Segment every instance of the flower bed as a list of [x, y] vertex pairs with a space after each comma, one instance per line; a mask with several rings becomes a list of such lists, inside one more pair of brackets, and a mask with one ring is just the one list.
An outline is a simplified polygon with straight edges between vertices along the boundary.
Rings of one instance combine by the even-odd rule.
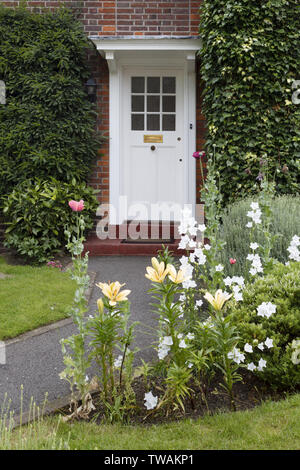
[[[75, 235], [69, 234], [69, 248], [73, 256], [74, 276], [78, 284], [72, 314], [79, 333], [62, 342], [65, 370], [59, 375], [70, 383], [72, 394], [70, 412], [64, 420], [97, 418], [99, 422], [158, 422], [180, 416], [196, 416], [228, 407], [233, 411], [254, 406], [266, 397], [279, 398], [283, 391], [299, 391], [300, 379], [300, 310], [299, 306], [300, 240], [298, 235], [294, 235], [289, 245], [285, 266], [270, 255], [275, 238], [270, 232], [272, 213], [270, 201], [273, 188], [269, 181], [263, 180], [257, 201], [251, 202], [247, 213], [248, 221], [245, 230], [261, 234], [260, 244], [250, 235], [249, 253], [244, 261], [248, 266], [250, 281], [246, 281], [242, 276], [224, 276], [224, 267], [220, 260], [220, 254], [225, 248], [225, 242], [219, 237], [220, 197], [213, 161], [209, 160], [208, 175], [202, 195], [206, 209], [206, 225], [198, 225], [188, 208], [183, 211], [179, 231], [182, 236], [179, 248], [187, 251], [177, 262], [167, 249], [162, 249], [157, 258], [153, 258], [145, 274], [150, 283], [149, 293], [157, 319], [157, 339], [153, 347], [157, 353], [157, 360], [150, 363], [143, 362], [135, 368], [135, 360], [138, 349], [133, 347], [136, 323], [130, 322], [130, 291], [117, 281], [97, 284], [103, 295], [97, 301], [98, 311], [86, 320], [85, 313], [87, 309], [83, 294], [87, 278], [87, 255], [82, 259], [84, 220], [80, 213], [84, 208], [84, 201], [69, 203], [77, 218], [77, 231]], [[267, 286], [272, 282], [276, 284], [276, 275], [288, 285], [273, 292]], [[93, 361], [98, 367], [97, 377], [89, 378], [86, 373]], [[208, 243], [199, 241], [198, 234], [204, 235]], [[236, 260], [232, 259], [230, 264], [234, 265]], [[85, 348], [87, 341], [89, 354]]]

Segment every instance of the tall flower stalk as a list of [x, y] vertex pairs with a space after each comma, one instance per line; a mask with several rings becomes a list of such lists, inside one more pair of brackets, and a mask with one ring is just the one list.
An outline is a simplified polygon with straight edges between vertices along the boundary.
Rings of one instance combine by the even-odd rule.
[[[210, 289], [215, 290], [220, 287], [220, 271], [216, 268], [219, 264], [220, 253], [224, 249], [225, 243], [219, 236], [219, 226], [221, 221], [222, 197], [220, 190], [220, 186], [219, 174], [216, 168], [215, 156], [208, 158], [207, 165], [207, 174], [206, 178], [203, 182], [203, 187], [201, 191], [201, 200], [204, 204], [205, 218], [205, 224], [206, 228], [204, 234], [208, 240], [210, 247], [206, 254], [208, 263], [205, 267], [207, 270], [206, 280], [205, 278], [207, 288]], [[200, 166], [203, 173], [202, 162], [200, 159]]]
[[[89, 344], [92, 349], [91, 354], [91, 358], [95, 359], [98, 369], [97, 377], [100, 388], [100, 395], [105, 411], [106, 416], [110, 422], [117, 421], [123, 421], [132, 410], [135, 402], [135, 396], [131, 386], [133, 375], [132, 365], [135, 354], [137, 350], [130, 350], [134, 337], [134, 329], [138, 322], [134, 322], [129, 325], [130, 312], [129, 303], [127, 298], [131, 291], [127, 289], [121, 290], [124, 285], [117, 281], [109, 283], [100, 283], [96, 284], [102, 291], [103, 297], [98, 299], [97, 303], [98, 307], [98, 313], [89, 319], [87, 327], [91, 339]], [[121, 353], [116, 357], [118, 349]]]
[[152, 282], [152, 287], [149, 291], [157, 302], [153, 304], [159, 317], [158, 343], [157, 352], [165, 373], [165, 381], [166, 389], [164, 395], [157, 405], [157, 397], [146, 397], [148, 409], [159, 409], [166, 406], [168, 410], [171, 405], [176, 410], [179, 406], [184, 411], [183, 399], [189, 395], [191, 391], [188, 384], [191, 378], [191, 369], [187, 366], [190, 355], [190, 343], [193, 338], [193, 334], [186, 334], [186, 326], [183, 318], [183, 314], [181, 302], [179, 298], [183, 291], [182, 285], [187, 282], [190, 276], [184, 269], [177, 270], [172, 264], [165, 264], [162, 258], [168, 258], [168, 255], [159, 259], [152, 258], [152, 266], [147, 267], [147, 272], [145, 276]]
[[245, 357], [236, 347], [240, 339], [236, 326], [232, 324], [230, 315], [223, 316], [222, 310], [224, 305], [232, 296], [219, 289], [213, 297], [208, 291], [205, 295], [205, 298], [209, 303], [212, 308], [211, 315], [212, 327], [209, 331], [214, 353], [216, 357], [215, 365], [221, 372], [223, 376], [223, 384], [221, 384], [228, 394], [230, 402], [230, 406], [232, 411], [236, 410], [233, 388], [234, 383], [243, 379], [237, 371], [240, 366], [240, 363], [244, 361]]
[[[271, 271], [275, 261], [274, 257], [272, 255], [272, 251], [277, 238], [281, 236], [280, 234], [272, 234], [271, 228], [274, 220], [274, 216], [272, 208], [272, 202], [275, 192], [275, 182], [269, 179], [268, 168], [268, 164], [266, 159], [262, 159], [260, 162], [261, 170], [257, 179], [260, 186], [260, 190], [258, 194], [257, 202], [251, 203], [251, 209], [246, 215], [251, 218], [247, 225], [247, 227], [251, 229], [250, 236], [251, 243], [250, 248], [257, 251], [256, 255], [250, 254], [248, 255], [247, 259], [253, 262], [249, 273], [254, 276], [258, 272], [263, 273], [263, 272], [267, 273]], [[263, 242], [259, 245], [254, 240], [256, 235]], [[258, 264], [258, 269], [255, 263]], [[256, 248], [252, 248], [254, 245]]]
[[[61, 340], [62, 351], [64, 358], [65, 369], [60, 374], [60, 378], [69, 381], [72, 396], [70, 410], [73, 411], [72, 416], [87, 416], [93, 407], [89, 390], [89, 385], [87, 375], [87, 370], [90, 365], [90, 360], [85, 351], [85, 344], [87, 332], [85, 322], [85, 315], [88, 309], [86, 296], [86, 292], [89, 285], [88, 264], [88, 252], [83, 257], [85, 224], [84, 219], [80, 213], [84, 208], [84, 201], [70, 201], [69, 206], [73, 211], [76, 218], [75, 233], [70, 232], [66, 226], [65, 230], [65, 234], [68, 240], [67, 247], [71, 255], [72, 259], [71, 278], [76, 282], [77, 286], [74, 297], [73, 305], [70, 314], [77, 328], [78, 333], [71, 335], [69, 338]], [[79, 407], [79, 401], [81, 401], [81, 406]]]

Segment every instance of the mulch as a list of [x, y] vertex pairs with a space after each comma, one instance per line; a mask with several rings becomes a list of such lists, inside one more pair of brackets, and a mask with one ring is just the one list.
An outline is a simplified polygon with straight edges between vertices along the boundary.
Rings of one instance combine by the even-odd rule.
[[[195, 419], [208, 415], [213, 415], [217, 413], [231, 411], [229, 398], [225, 390], [221, 385], [222, 381], [222, 377], [217, 373], [208, 385], [205, 388], [205, 396], [206, 400], [203, 399], [203, 385], [201, 391], [195, 383], [191, 383], [190, 386], [193, 390], [192, 397], [184, 399], [184, 409], [171, 407], [169, 409], [163, 408], [155, 412], [155, 410], [148, 411], [144, 405], [144, 399], [145, 393], [151, 390], [154, 396], [163, 397], [163, 379], [157, 378], [151, 382], [151, 389], [146, 389], [144, 381], [142, 378], [135, 379], [132, 385], [136, 398], [136, 402], [131, 411], [126, 417], [125, 422], [134, 425], [143, 425], [162, 424], [185, 419]], [[279, 391], [272, 390], [267, 384], [253, 374], [243, 369], [240, 373], [244, 381], [235, 383], [233, 388], [234, 392], [236, 411], [250, 410], [267, 400], [278, 401], [285, 398], [289, 390]], [[105, 416], [105, 411], [98, 392], [92, 393], [93, 403], [96, 409], [90, 413], [89, 420], [95, 422], [100, 425], [109, 421]], [[59, 410], [65, 415], [69, 415], [69, 408]]]

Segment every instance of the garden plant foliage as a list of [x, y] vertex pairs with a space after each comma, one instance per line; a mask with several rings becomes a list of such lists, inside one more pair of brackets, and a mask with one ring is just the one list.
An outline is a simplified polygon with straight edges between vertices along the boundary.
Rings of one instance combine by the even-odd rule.
[[46, 179], [51, 176], [61, 181], [68, 182], [75, 178], [82, 181], [88, 177], [92, 162], [96, 155], [98, 144], [95, 134], [95, 113], [92, 105], [88, 100], [84, 85], [90, 74], [86, 64], [86, 52], [91, 46], [83, 31], [82, 26], [68, 10], [62, 9], [53, 12], [34, 13], [23, 8], [11, 9], [0, 6], [0, 80], [4, 80], [6, 87], [6, 105], [0, 105], [0, 192], [2, 196], [9, 193], [19, 183], [35, 177]]
[[293, 97], [295, 82], [300, 79], [299, 65], [300, 61], [300, 20], [298, 0], [234, 0], [204, 0], [201, 10], [200, 33], [203, 43], [200, 53], [201, 65], [201, 75], [205, 82], [204, 101], [204, 111], [207, 123], [207, 135], [206, 146], [209, 153], [215, 152], [218, 168], [221, 174], [222, 191], [225, 202], [236, 200], [239, 196], [250, 195], [255, 189], [255, 182], [260, 170], [260, 162], [262, 158], [268, 161], [268, 173], [275, 176], [277, 193], [299, 193], [300, 173], [300, 105], [293, 103]]
[[[300, 368], [291, 361], [295, 339], [300, 337], [300, 289], [299, 285], [300, 273], [300, 262], [294, 262], [286, 266], [280, 263], [276, 265], [271, 273], [263, 278], [259, 278], [253, 283], [248, 283], [243, 292], [244, 298], [241, 304], [232, 306], [232, 314], [235, 324], [239, 325], [239, 331], [242, 339], [241, 344], [247, 343], [252, 345], [254, 351], [251, 357], [255, 360], [259, 358], [262, 352], [256, 347], [267, 337], [273, 337], [274, 347], [269, 349], [262, 345], [268, 365], [261, 377], [272, 386], [280, 388], [298, 386], [300, 382]], [[267, 301], [271, 301], [277, 304], [277, 312], [269, 318], [257, 315], [257, 309], [260, 304]]]
[[[243, 262], [246, 258], [249, 252], [249, 245], [252, 240], [249, 231], [245, 230], [246, 225], [249, 220], [247, 216], [247, 211], [254, 199], [247, 198], [228, 205], [222, 213], [222, 223], [219, 227], [219, 237], [226, 242], [226, 249], [220, 253], [220, 260], [224, 266], [226, 275], [242, 275], [247, 279], [249, 279], [248, 265]], [[272, 236], [277, 235], [271, 253], [274, 258], [283, 263], [286, 261], [286, 254], [290, 241], [295, 233], [300, 233], [300, 221], [299, 217], [300, 209], [300, 197], [287, 195], [273, 197], [270, 203], [273, 214], [273, 219], [270, 229]], [[256, 242], [263, 244], [263, 235], [255, 230], [254, 237]], [[237, 260], [236, 264], [231, 265], [229, 261], [230, 256]]]
[[84, 183], [80, 183], [75, 179], [68, 183], [60, 182], [53, 178], [46, 180], [36, 180], [20, 183], [9, 195], [5, 200], [3, 209], [7, 224], [5, 246], [15, 249], [18, 254], [25, 257], [30, 261], [46, 262], [66, 244], [65, 229], [74, 230], [74, 224], [71, 211], [66, 211], [65, 207], [69, 199], [77, 199], [79, 194], [83, 196], [85, 201], [85, 208], [84, 217], [86, 230], [92, 228], [94, 217], [98, 204], [95, 197], [95, 190]]

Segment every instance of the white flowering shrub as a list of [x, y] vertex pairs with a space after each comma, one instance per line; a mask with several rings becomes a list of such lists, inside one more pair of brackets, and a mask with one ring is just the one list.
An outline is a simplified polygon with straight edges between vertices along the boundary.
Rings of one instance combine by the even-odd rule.
[[[231, 316], [238, 328], [241, 339], [239, 345], [248, 363], [247, 368], [257, 374], [273, 387], [284, 388], [296, 387], [300, 385], [300, 368], [296, 359], [300, 341], [300, 262], [290, 261], [288, 265], [278, 264], [274, 266], [272, 273], [264, 277], [258, 278], [251, 283], [247, 283], [243, 291], [243, 302], [230, 305]], [[293, 241], [298, 241], [297, 236]]]

